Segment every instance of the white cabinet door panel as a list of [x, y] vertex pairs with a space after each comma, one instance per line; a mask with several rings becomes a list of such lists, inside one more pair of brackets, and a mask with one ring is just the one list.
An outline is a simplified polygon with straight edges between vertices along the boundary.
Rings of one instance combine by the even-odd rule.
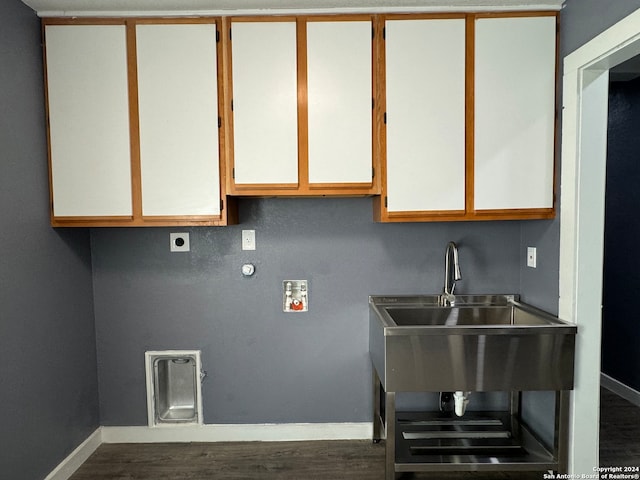
[[142, 192], [143, 216], [219, 215], [220, 211], [216, 37], [216, 24], [136, 25]]
[[232, 24], [232, 59], [234, 156], [235, 184], [269, 184], [298, 183], [297, 65], [296, 22], [237, 22]]
[[45, 29], [46, 45], [46, 66], [54, 216], [132, 216], [131, 172], [126, 44], [126, 34], [124, 25], [47, 25]]
[[308, 112], [309, 183], [371, 183], [372, 173], [372, 82], [371, 21], [346, 21], [342, 22], [309, 22], [307, 26]]
[[431, 20], [402, 20], [386, 22], [386, 86], [387, 118], [387, 208], [389, 212], [465, 210], [465, 19], [437, 19]]
[[556, 42], [556, 20], [554, 16], [540, 17], [492, 18], [478, 19], [476, 23], [475, 56], [475, 210], [493, 209], [553, 208], [554, 133]]

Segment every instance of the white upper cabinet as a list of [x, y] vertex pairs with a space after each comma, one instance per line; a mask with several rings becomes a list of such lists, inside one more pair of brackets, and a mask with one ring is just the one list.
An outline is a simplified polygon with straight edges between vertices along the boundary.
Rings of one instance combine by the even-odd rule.
[[477, 18], [475, 26], [475, 79], [474, 206], [475, 210], [536, 209], [553, 209], [556, 64], [556, 16], [535, 16], [531, 17]]
[[308, 21], [307, 26], [308, 133], [308, 171], [310, 184], [372, 183], [372, 27], [370, 21]]
[[281, 21], [259, 22], [232, 22], [232, 42], [233, 134], [234, 177], [235, 184], [298, 184], [298, 107], [296, 25], [295, 21]]
[[440, 19], [386, 20], [386, 124], [387, 133], [386, 180], [387, 212], [391, 215], [395, 212], [434, 212], [455, 211], [464, 213], [465, 202], [465, 18]]
[[216, 25], [212, 23], [198, 24], [138, 24], [136, 30], [142, 206], [142, 216], [179, 216], [220, 215], [220, 171], [219, 166]]
[[66, 217], [132, 216], [132, 195], [130, 149], [126, 33], [124, 25], [47, 25], [45, 29], [46, 51], [46, 65], [53, 217]]
[[335, 17], [257, 18], [232, 18], [229, 61], [233, 134], [228, 149], [233, 162], [229, 177], [229, 192], [239, 195], [342, 195], [379, 193], [379, 182], [373, 181], [374, 151], [374, 125], [373, 116], [374, 76], [372, 28], [371, 15]]

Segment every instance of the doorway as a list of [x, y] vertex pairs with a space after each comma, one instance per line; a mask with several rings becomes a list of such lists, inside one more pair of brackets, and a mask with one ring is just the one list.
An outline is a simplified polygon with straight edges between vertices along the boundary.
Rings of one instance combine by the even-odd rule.
[[578, 324], [576, 352], [576, 384], [571, 403], [569, 470], [572, 474], [593, 474], [593, 468], [598, 466], [599, 422], [583, 419], [599, 419], [600, 353], [602, 321], [601, 307], [603, 268], [604, 207], [606, 168], [606, 151], [609, 69], [640, 53], [640, 10], [630, 15], [568, 56], [564, 58], [561, 192], [560, 279], [559, 315]]
[[636, 221], [637, 212], [640, 205], [640, 160], [640, 137], [637, 133], [640, 129], [640, 55], [610, 69], [606, 181], [604, 255], [601, 385], [640, 406], [640, 349], [640, 327], [636, 320], [635, 295], [631, 293], [640, 285], [640, 257], [634, 254], [640, 239], [640, 223]]

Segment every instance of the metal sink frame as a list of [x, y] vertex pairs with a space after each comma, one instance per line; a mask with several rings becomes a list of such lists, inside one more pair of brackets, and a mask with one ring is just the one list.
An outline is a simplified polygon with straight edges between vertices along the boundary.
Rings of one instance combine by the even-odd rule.
[[[517, 295], [458, 295], [452, 306], [440, 295], [370, 297], [370, 354], [373, 366], [374, 410], [374, 442], [386, 437], [386, 480], [394, 479], [398, 473], [421, 471], [470, 471], [521, 470], [567, 472], [568, 393], [573, 387], [573, 373], [576, 327], [542, 311], [521, 303]], [[438, 412], [404, 413], [395, 411], [396, 392], [458, 391], [507, 391], [511, 395], [509, 412], [470, 412], [460, 419]], [[556, 391], [555, 436], [552, 450], [547, 449], [527, 427], [520, 416], [521, 391], [546, 390]]]

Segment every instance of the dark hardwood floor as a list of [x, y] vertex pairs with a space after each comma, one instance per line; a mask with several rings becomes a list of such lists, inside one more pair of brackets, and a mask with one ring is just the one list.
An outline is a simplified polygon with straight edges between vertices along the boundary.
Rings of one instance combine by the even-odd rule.
[[[364, 441], [269, 442], [194, 443], [190, 444], [103, 444], [71, 478], [71, 480], [298, 480], [384, 480], [384, 445]], [[441, 473], [406, 475], [407, 479], [423, 480], [443, 480], [466, 479], [540, 480], [542, 475], [538, 473], [516, 473], [508, 474], [500, 472], [491, 474], [455, 473], [449, 474]]]
[[[273, 442], [183, 443], [149, 444], [103, 444], [71, 478], [71, 480], [328, 480], [382, 480], [384, 476], [384, 445], [364, 441]], [[640, 465], [640, 408], [602, 388], [601, 438], [601, 466]], [[457, 479], [494, 480], [541, 480], [542, 472], [513, 473], [493, 472], [489, 473], [424, 473], [406, 477], [418, 480], [453, 480]]]
[[640, 466], [640, 408], [605, 388], [601, 388], [600, 433], [600, 466]]

